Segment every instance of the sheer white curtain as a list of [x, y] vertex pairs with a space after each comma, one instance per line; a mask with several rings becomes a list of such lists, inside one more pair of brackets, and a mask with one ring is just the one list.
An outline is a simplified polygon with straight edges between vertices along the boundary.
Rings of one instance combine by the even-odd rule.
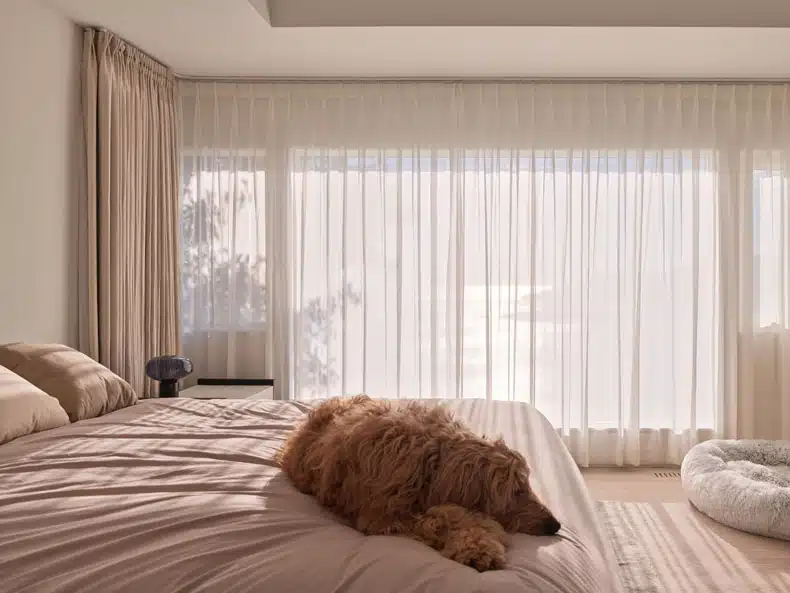
[[789, 214], [787, 200], [790, 121], [786, 85], [473, 83], [251, 84], [183, 82], [182, 89], [184, 187], [183, 220], [184, 345], [201, 375], [274, 376], [280, 397], [307, 399], [363, 392], [382, 397], [507, 399], [532, 403], [551, 420], [580, 464], [677, 463], [692, 444], [713, 436], [790, 437], [790, 340], [788, 332]]

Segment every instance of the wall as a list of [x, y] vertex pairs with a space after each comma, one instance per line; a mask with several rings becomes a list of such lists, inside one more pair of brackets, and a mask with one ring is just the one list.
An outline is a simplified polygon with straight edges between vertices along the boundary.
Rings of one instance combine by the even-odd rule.
[[0, 341], [58, 342], [76, 345], [77, 332], [76, 277], [76, 211], [79, 167], [78, 134], [80, 30], [76, 25], [38, 0], [0, 0]]

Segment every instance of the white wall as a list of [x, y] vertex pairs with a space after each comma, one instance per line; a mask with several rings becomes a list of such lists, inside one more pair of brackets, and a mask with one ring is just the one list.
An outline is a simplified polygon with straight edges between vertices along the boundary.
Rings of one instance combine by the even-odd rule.
[[0, 341], [57, 342], [76, 345], [77, 332], [76, 299], [76, 206], [78, 163], [79, 60], [82, 34], [76, 25], [38, 0], [0, 0]]

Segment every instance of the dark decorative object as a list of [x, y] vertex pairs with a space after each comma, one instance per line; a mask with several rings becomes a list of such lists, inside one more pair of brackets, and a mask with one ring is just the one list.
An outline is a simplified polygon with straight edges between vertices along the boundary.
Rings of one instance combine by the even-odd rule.
[[159, 397], [165, 398], [174, 397], [178, 397], [179, 387], [179, 382], [193, 372], [193, 365], [190, 359], [180, 356], [171, 356], [165, 356], [155, 357], [147, 362], [145, 370], [148, 377], [159, 382]]

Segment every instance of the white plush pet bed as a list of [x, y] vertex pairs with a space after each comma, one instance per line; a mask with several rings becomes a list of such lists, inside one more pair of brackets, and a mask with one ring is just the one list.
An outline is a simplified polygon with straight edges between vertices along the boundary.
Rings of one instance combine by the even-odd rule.
[[790, 541], [790, 441], [750, 440], [713, 440], [696, 445], [686, 456], [682, 464], [681, 472], [683, 487], [690, 501], [696, 508], [716, 521], [743, 531]]

